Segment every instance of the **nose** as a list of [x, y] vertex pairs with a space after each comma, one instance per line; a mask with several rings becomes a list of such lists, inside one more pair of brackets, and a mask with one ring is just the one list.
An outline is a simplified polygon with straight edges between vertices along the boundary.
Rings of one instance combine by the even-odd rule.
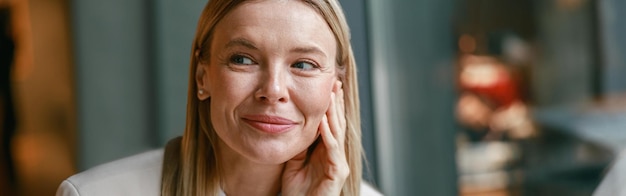
[[[265, 73], [264, 73], [259, 86], [256, 92], [255, 91], [255, 96], [256, 100], [266, 103], [271, 104], [284, 103], [288, 102], [289, 98], [287, 87], [287, 80], [284, 73], [282, 73], [280, 69], [266, 69]], [[270, 66], [273, 67], [281, 67], [279, 66]]]

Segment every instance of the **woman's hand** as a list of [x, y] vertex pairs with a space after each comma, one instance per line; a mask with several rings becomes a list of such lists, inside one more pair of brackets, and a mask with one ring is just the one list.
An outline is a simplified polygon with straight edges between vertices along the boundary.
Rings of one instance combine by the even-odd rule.
[[[282, 185], [282, 195], [286, 196], [301, 195], [340, 195], [344, 184], [350, 172], [345, 153], [345, 146], [346, 124], [343, 91], [340, 81], [335, 86], [337, 94], [332, 93], [331, 103], [322, 121], [319, 126], [320, 138], [314, 143], [312, 152], [306, 150], [296, 156], [286, 163], [283, 174]], [[307, 153], [310, 153], [309, 159], [307, 161]]]

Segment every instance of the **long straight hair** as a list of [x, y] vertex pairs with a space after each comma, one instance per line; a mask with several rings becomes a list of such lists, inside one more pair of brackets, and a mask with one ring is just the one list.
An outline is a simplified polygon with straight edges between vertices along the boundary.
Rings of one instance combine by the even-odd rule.
[[[186, 125], [182, 139], [178, 142], [170, 142], [166, 148], [165, 158], [163, 167], [161, 191], [162, 195], [217, 195], [220, 188], [220, 175], [216, 149], [219, 139], [214, 130], [210, 118], [210, 98], [201, 102], [197, 97], [196, 72], [198, 64], [202, 62], [208, 62], [210, 44], [215, 27], [221, 19], [245, 0], [210, 0], [205, 7], [200, 17], [192, 48], [189, 74]], [[362, 155], [360, 118], [356, 66], [351, 46], [349, 29], [343, 12], [337, 0], [300, 0], [315, 10], [323, 17], [333, 33], [337, 43], [337, 65], [339, 72], [339, 77], [343, 84], [345, 107], [345, 114], [347, 125], [345, 150], [350, 172], [342, 190], [342, 195], [359, 195], [362, 175]]]

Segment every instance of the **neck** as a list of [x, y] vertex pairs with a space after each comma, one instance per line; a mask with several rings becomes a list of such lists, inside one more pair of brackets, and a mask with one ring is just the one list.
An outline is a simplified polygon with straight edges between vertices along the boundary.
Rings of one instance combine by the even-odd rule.
[[259, 195], [276, 196], [280, 192], [282, 173], [284, 164], [271, 165], [255, 163], [238, 154], [220, 140], [218, 145], [219, 145], [218, 161], [220, 166], [222, 183], [222, 188], [225, 193], [230, 196], [247, 195]]

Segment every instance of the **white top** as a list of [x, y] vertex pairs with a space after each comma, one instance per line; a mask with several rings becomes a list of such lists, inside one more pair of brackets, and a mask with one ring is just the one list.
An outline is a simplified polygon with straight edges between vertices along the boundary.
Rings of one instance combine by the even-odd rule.
[[[77, 196], [81, 195], [85, 196], [116, 195], [122, 196], [151, 195], [160, 195], [162, 165], [164, 152], [163, 149], [158, 149], [136, 155], [108, 163], [93, 168], [70, 177], [62, 182], [56, 193], [57, 196]], [[361, 188], [361, 195], [368, 196], [379, 196], [383, 195], [366, 183], [362, 183]], [[223, 192], [219, 196], [226, 196]]]
[[626, 183], [626, 150], [619, 153], [617, 157], [615, 162], [611, 166], [607, 173], [595, 191], [594, 190], [593, 196], [621, 196], [626, 195], [626, 187], [624, 186]]

